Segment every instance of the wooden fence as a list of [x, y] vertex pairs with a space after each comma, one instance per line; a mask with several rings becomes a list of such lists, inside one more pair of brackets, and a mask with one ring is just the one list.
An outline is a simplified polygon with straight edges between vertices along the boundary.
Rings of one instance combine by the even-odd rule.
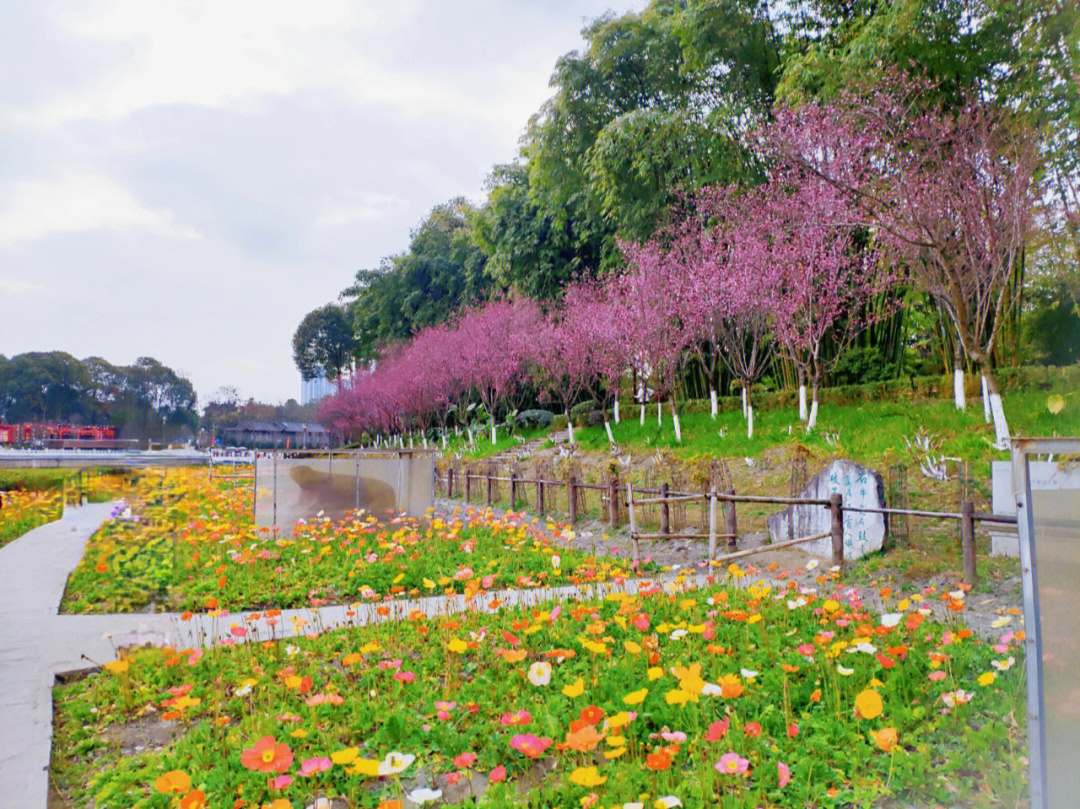
[[[960, 521], [964, 583], [973, 585], [977, 582], [975, 536], [977, 521], [1016, 525], [1016, 516], [975, 513], [973, 500], [964, 499], [959, 512], [942, 512], [910, 509], [844, 507], [842, 495], [834, 494], [829, 500], [792, 497], [740, 495], [730, 488], [722, 492], [713, 487], [701, 492], [674, 491], [667, 482], [657, 487], [639, 487], [612, 477], [603, 483], [580, 482], [573, 475], [564, 480], [519, 475], [516, 470], [501, 475], [490, 465], [481, 470], [450, 467], [444, 472], [436, 471], [436, 490], [451, 498], [463, 497], [466, 502], [497, 506], [503, 504], [502, 485], [506, 485], [509, 509], [531, 509], [541, 516], [564, 515], [571, 525], [585, 518], [607, 523], [613, 529], [625, 524], [629, 526], [635, 561], [640, 558], [639, 540], [686, 539], [708, 539], [707, 559], [722, 562], [830, 537], [833, 565], [843, 565], [843, 513], [875, 513], [884, 515]], [[795, 505], [827, 508], [831, 514], [829, 532], [739, 550], [736, 503]], [[716, 556], [716, 548], [719, 539], [726, 540], [725, 554]], [[724, 510], [724, 532], [719, 532], [717, 509]], [[693, 506], [699, 509], [699, 518], [692, 521]], [[655, 530], [643, 530], [647, 525]]]

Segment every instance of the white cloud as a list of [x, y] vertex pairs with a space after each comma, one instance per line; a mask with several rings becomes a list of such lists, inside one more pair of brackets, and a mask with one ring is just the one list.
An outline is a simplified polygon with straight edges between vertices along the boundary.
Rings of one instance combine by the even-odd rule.
[[[85, 44], [114, 48], [124, 46], [132, 55], [119, 68], [106, 72], [81, 92], [63, 92], [37, 108], [18, 110], [11, 115], [17, 123], [50, 129], [77, 120], [115, 121], [152, 106], [182, 104], [212, 108], [257, 109], [260, 98], [311, 89], [330, 89], [357, 106], [386, 104], [419, 116], [435, 111], [486, 118], [513, 118], [518, 128], [523, 124], [522, 105], [497, 98], [490, 90], [481, 100], [450, 76], [384, 66], [379, 53], [400, 27], [413, 22], [419, 7], [417, 0], [346, 2], [342, 0], [302, 3], [291, 0], [194, 0], [182, 3], [147, 3], [142, 0], [114, 0], [60, 15], [57, 21], [68, 36]], [[522, 79], [536, 67], [522, 63], [514, 75], [486, 76], [488, 84], [505, 90], [507, 78]]]
[[315, 223], [318, 227], [334, 227], [359, 222], [371, 222], [400, 214], [408, 208], [408, 200], [392, 196], [366, 192], [358, 195], [360, 199], [355, 203], [351, 203], [336, 207], [319, 216]]
[[0, 210], [0, 248], [8, 248], [20, 242], [38, 239], [52, 233], [106, 229], [124, 231], [136, 229], [171, 238], [196, 238], [199, 234], [192, 229], [178, 225], [170, 212], [150, 209], [144, 206], [124, 188], [105, 175], [91, 171], [71, 170], [49, 178], [10, 183], [4, 196], [5, 201]]
[[37, 292], [45, 290], [43, 286], [39, 284], [29, 282], [19, 278], [4, 275], [0, 275], [0, 294], [5, 295], [12, 295]]

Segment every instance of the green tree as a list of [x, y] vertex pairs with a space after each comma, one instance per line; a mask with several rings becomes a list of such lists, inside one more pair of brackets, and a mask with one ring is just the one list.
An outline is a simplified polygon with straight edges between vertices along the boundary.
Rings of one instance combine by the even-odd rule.
[[351, 319], [343, 306], [330, 303], [307, 314], [300, 323], [293, 337], [294, 360], [304, 380], [322, 376], [337, 377], [348, 367], [351, 362], [356, 342], [354, 337]]
[[353, 350], [359, 359], [374, 359], [383, 345], [404, 339], [422, 327], [443, 322], [461, 305], [477, 301], [486, 296], [491, 285], [486, 256], [471, 237], [471, 225], [475, 218], [475, 208], [462, 197], [437, 206], [412, 234], [409, 248], [403, 253], [385, 259], [378, 269], [362, 269], [356, 275], [355, 283], [342, 294], [348, 301], [356, 342]]

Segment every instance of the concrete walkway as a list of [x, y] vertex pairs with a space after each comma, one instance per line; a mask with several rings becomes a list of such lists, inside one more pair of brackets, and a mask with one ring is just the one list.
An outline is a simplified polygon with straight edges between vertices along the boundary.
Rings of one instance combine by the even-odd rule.
[[86, 540], [108, 516], [113, 504], [100, 504], [69, 510], [64, 518], [31, 531], [0, 549], [0, 725], [0, 793], [9, 807], [46, 807], [52, 723], [52, 690], [55, 674], [52, 661], [65, 654], [64, 647], [69, 641], [65, 634], [57, 631], [58, 610], [68, 575], [81, 557]]

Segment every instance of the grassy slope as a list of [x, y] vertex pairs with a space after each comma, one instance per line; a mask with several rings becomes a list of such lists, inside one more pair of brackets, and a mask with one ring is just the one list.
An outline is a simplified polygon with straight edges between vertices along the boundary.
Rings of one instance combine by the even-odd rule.
[[[713, 460], [726, 460], [735, 490], [750, 494], [790, 495], [793, 456], [803, 453], [808, 475], [813, 475], [832, 458], [847, 457], [876, 469], [887, 477], [889, 468], [896, 464], [906, 466], [909, 507], [955, 511], [961, 496], [960, 471], [964, 463], [971, 481], [968, 495], [975, 499], [977, 511], [990, 510], [990, 461], [1007, 459], [1009, 454], [992, 447], [993, 429], [985, 423], [980, 400], [971, 401], [966, 412], [957, 411], [950, 400], [923, 400], [913, 402], [903, 400], [821, 406], [817, 431], [807, 435], [792, 408], [762, 408], [755, 413], [755, 437], [747, 439], [745, 422], [739, 410], [722, 411], [714, 422], [698, 403], [682, 407], [682, 443], [676, 443], [669, 410], [665, 408], [663, 423], [657, 427], [655, 405], [648, 409], [644, 428], [639, 425], [637, 409], [623, 411], [627, 417], [614, 429], [620, 456], [633, 458], [628, 470], [619, 475], [640, 484], [673, 479], [673, 472], [690, 481], [702, 476]], [[908, 579], [958, 574], [957, 524], [927, 520], [911, 520], [911, 538], [893, 553], [869, 559], [866, 568], [894, 567]], [[1005, 393], [1003, 402], [1013, 435], [1080, 435], [1080, 403], [1075, 392], [1056, 384], [1052, 389]], [[604, 480], [613, 464], [602, 425], [574, 430], [578, 445], [579, 480]], [[918, 468], [924, 454], [907, 444], [921, 433], [930, 436], [934, 454], [952, 459], [947, 464], [949, 480], [942, 482], [923, 477]], [[1001, 581], [1015, 574], [1013, 560], [989, 559], [989, 535], [979, 532], [980, 575]], [[776, 506], [739, 506], [740, 532], [765, 531], [765, 518]], [[463, 458], [467, 461], [505, 451], [508, 441], [504, 437], [493, 451], [486, 440]], [[1066, 407], [1055, 416], [1047, 408], [1047, 397], [1052, 392], [1065, 394]]]

